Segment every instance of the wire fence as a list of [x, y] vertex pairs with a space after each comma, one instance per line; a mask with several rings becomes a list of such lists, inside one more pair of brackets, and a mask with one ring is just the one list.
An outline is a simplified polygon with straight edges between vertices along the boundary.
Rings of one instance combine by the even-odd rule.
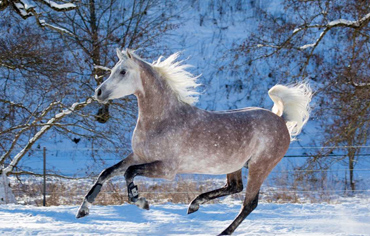
[[[294, 151], [300, 151], [305, 154], [288, 154], [282, 159], [287, 161], [272, 171], [262, 187], [260, 193], [261, 198], [267, 201], [292, 202], [310, 201], [329, 202], [342, 196], [370, 196], [370, 146], [338, 146], [336, 147], [290, 147]], [[43, 200], [45, 205], [72, 204], [78, 204], [75, 199], [81, 200], [93, 184], [100, 171], [118, 162], [122, 159], [114, 155], [117, 149], [59, 148], [48, 148], [47, 150], [39, 149], [33, 150], [32, 154], [20, 164], [23, 171], [18, 171], [17, 177], [12, 177], [13, 190], [18, 199], [26, 204], [34, 204], [41, 205]], [[166, 181], [154, 179], [147, 179], [139, 178], [140, 194], [154, 199], [159, 202], [164, 201], [170, 201], [186, 203], [199, 194], [219, 188], [225, 185], [226, 181], [224, 176], [182, 175], [173, 181]], [[313, 156], [303, 152], [302, 150], [313, 149], [323, 149], [325, 148], [336, 148], [340, 149], [349, 148], [360, 148], [366, 152], [359, 153], [355, 158], [361, 158], [363, 162], [355, 167], [355, 185], [350, 184], [348, 174], [350, 169], [343, 164], [339, 164], [334, 167], [318, 169], [303, 169], [298, 166]], [[121, 204], [127, 201], [125, 181], [122, 176], [117, 179], [110, 181], [107, 186], [103, 188], [101, 193], [103, 197], [97, 201], [101, 204]], [[87, 152], [108, 152], [112, 153], [105, 158], [90, 158]], [[344, 153], [327, 154], [326, 158], [346, 157]], [[235, 199], [243, 200], [243, 193], [234, 195]], [[243, 180], [246, 184], [247, 176], [247, 169], [243, 173]], [[106, 199], [116, 199], [110, 202]]]

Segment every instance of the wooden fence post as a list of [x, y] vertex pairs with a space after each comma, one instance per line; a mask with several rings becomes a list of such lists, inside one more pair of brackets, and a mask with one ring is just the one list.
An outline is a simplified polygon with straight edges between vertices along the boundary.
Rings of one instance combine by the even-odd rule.
[[44, 146], [43, 151], [43, 206], [46, 206], [46, 149]]

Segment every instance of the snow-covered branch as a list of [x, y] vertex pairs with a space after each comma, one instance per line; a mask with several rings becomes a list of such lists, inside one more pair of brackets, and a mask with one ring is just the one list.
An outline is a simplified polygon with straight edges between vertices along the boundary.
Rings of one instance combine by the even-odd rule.
[[1, 11], [5, 9], [9, 6], [9, 1], [5, 0], [0, 0], [0, 11]]
[[351, 21], [343, 19], [340, 19], [332, 21], [327, 24], [328, 27], [334, 27], [343, 26], [355, 28], [359, 28], [363, 26], [363, 25], [368, 23], [370, 19], [370, 13], [369, 13], [360, 19], [356, 21]]
[[7, 167], [3, 169], [3, 173], [9, 174], [9, 172], [11, 172], [21, 159], [39, 138], [57, 122], [64, 117], [72, 113], [81, 109], [92, 102], [93, 100], [92, 98], [88, 98], [86, 101], [72, 104], [69, 108], [66, 109], [61, 112], [56, 114], [44, 124], [40, 130], [30, 139], [29, 140], [22, 150], [17, 154], [15, 156]]
[[94, 65], [94, 68], [97, 69], [104, 70], [105, 71], [109, 71], [110, 73], [111, 70], [112, 69], [104, 66], [96, 65]]
[[47, 0], [38, 0], [38, 1], [43, 3], [49, 7], [56, 11], [68, 11], [76, 8], [76, 5], [72, 3], [67, 3], [59, 4], [53, 1]]
[[[325, 25], [318, 24], [310, 25], [304, 25], [294, 29], [292, 33], [285, 41], [278, 45], [268, 44], [262, 44], [260, 43], [255, 46], [259, 48], [263, 47], [276, 49], [275, 51], [263, 57], [268, 57], [275, 53], [284, 48], [288, 48], [300, 50], [304, 50], [310, 48], [311, 48], [311, 52], [316, 48], [327, 32], [333, 28], [337, 27], [341, 27], [360, 28], [364, 26], [369, 23], [370, 19], [370, 12], [360, 19], [356, 21], [351, 21], [343, 19], [340, 19], [329, 22]], [[312, 43], [307, 44], [297, 47], [295, 47], [290, 44], [294, 37], [299, 33], [308, 29], [313, 29], [311, 28], [323, 29], [318, 38]]]
[[326, 33], [333, 28], [337, 27], [341, 27], [360, 28], [369, 23], [370, 19], [370, 13], [369, 13], [357, 21], [351, 21], [343, 19], [339, 19], [337, 20], [331, 21], [325, 25], [318, 25], [306, 26], [298, 28], [296, 28], [293, 32], [294, 35], [304, 29], [311, 28], [324, 28], [324, 29], [320, 34], [319, 38], [314, 42], [316, 43], [307, 44], [300, 47], [301, 51], [302, 50], [309, 48], [313, 48], [314, 49], [319, 43]]
[[[9, 132], [15, 129], [12, 128], [20, 129], [15, 135], [13, 140], [10, 146], [6, 152], [0, 157], [0, 165], [2, 165], [11, 153], [13, 149], [17, 143], [22, 134], [27, 131], [31, 128], [36, 126], [38, 122], [42, 120], [54, 107], [56, 105], [60, 104], [60, 102], [53, 102], [49, 104], [36, 119], [29, 124], [23, 125], [22, 127], [20, 126], [13, 127], [7, 130], [5, 130], [1, 133]], [[11, 104], [15, 104], [16, 103], [10, 102]]]
[[73, 37], [76, 37], [73, 33], [64, 28], [53, 25], [46, 22], [44, 21], [46, 20], [39, 20], [37, 17], [38, 22], [41, 27], [47, 27], [53, 30], [57, 31], [62, 34], [67, 34]]
[[[332, 29], [338, 27], [345, 27], [357, 29], [360, 29], [365, 26], [370, 22], [370, 13], [365, 15], [365, 16], [358, 20], [352, 21], [341, 19], [331, 21], [326, 24], [303, 25], [299, 27], [294, 29], [291, 35], [285, 40], [281, 43], [277, 45], [269, 44], [262, 44], [260, 43], [255, 46], [258, 48], [265, 47], [275, 49], [272, 51], [265, 55], [259, 57], [254, 60], [256, 60], [269, 57], [273, 55], [283, 49], [295, 49], [301, 51], [305, 50], [310, 49], [307, 59], [302, 68], [305, 68], [308, 64], [316, 48], [320, 43], [323, 39], [326, 34]], [[292, 43], [297, 34], [301, 32], [304, 32], [309, 29], [322, 29], [322, 30], [319, 36], [313, 43], [309, 43], [301, 46], [295, 46], [295, 43]], [[353, 84], [353, 86], [361, 87], [368, 86], [368, 84]]]
[[35, 6], [30, 4], [29, 4], [27, 0], [19, 0], [21, 1], [16, 1], [12, 2], [13, 6], [13, 7], [19, 15], [23, 18], [27, 18], [33, 15], [34, 10]]
[[[38, 25], [42, 27], [47, 27], [53, 30], [55, 30], [63, 34], [67, 34], [73, 36], [73, 34], [67, 30], [62, 28], [45, 22], [45, 20], [40, 19], [42, 14], [37, 10], [36, 4], [32, 4], [27, 0], [15, 0], [11, 1], [7, 0], [0, 0], [0, 11], [4, 10], [9, 7], [10, 4], [17, 14], [21, 16], [22, 18], [26, 19], [30, 17], [34, 16]], [[62, 3], [60, 4], [50, 0], [33, 0], [39, 2], [44, 5], [56, 11], [62, 12], [63, 11], [68, 11], [76, 9], [78, 7], [72, 3], [74, 1]]]
[[[8, 7], [10, 2], [12, 5], [14, 10], [23, 18], [27, 18], [33, 16], [40, 15], [36, 10], [36, 6], [35, 4], [31, 4], [28, 0], [15, 0], [13, 1], [0, 1], [0, 10], [3, 10]], [[76, 8], [76, 5], [72, 3], [67, 3], [59, 4], [53, 1], [47, 0], [37, 0], [38, 2], [51, 8], [56, 11], [68, 11], [72, 10]]]
[[370, 83], [362, 82], [358, 83], [353, 81], [350, 81], [349, 84], [350, 84], [354, 87], [359, 88], [366, 88], [370, 87]]
[[0, 66], [13, 70], [14, 70], [17, 68], [15, 67], [14, 66], [3, 63], [0, 63]]
[[357, 83], [353, 82], [352, 84], [356, 87], [370, 87], [370, 83]]

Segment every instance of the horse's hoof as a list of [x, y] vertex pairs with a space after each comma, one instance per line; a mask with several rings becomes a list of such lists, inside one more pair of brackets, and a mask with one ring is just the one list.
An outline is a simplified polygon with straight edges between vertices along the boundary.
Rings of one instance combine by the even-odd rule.
[[200, 207], [199, 204], [191, 203], [188, 208], [187, 214], [190, 214], [195, 212], [198, 211], [199, 207]]
[[86, 208], [80, 208], [76, 216], [76, 218], [81, 218], [86, 216], [89, 215], [89, 209], [85, 207]]
[[81, 218], [86, 216], [89, 215], [89, 206], [91, 205], [85, 198], [79, 209], [76, 215], [76, 218]]
[[142, 209], [149, 210], [149, 204], [145, 198], [139, 198], [138, 200], [134, 202], [135, 204], [136, 205], [140, 208]]
[[228, 230], [227, 229], [225, 230], [220, 234], [217, 236], [230, 235], [231, 235], [230, 231], [229, 233]]

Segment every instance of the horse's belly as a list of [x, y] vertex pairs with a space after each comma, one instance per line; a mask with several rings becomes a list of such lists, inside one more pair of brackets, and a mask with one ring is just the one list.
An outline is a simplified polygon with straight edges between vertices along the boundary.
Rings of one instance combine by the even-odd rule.
[[184, 173], [205, 174], [218, 175], [231, 173], [241, 169], [245, 164], [249, 158], [248, 156], [244, 156], [236, 157], [238, 156], [228, 158], [224, 156], [220, 157], [216, 156], [200, 156], [196, 157], [192, 156], [186, 156], [182, 158], [181, 163], [179, 167], [179, 173]]

